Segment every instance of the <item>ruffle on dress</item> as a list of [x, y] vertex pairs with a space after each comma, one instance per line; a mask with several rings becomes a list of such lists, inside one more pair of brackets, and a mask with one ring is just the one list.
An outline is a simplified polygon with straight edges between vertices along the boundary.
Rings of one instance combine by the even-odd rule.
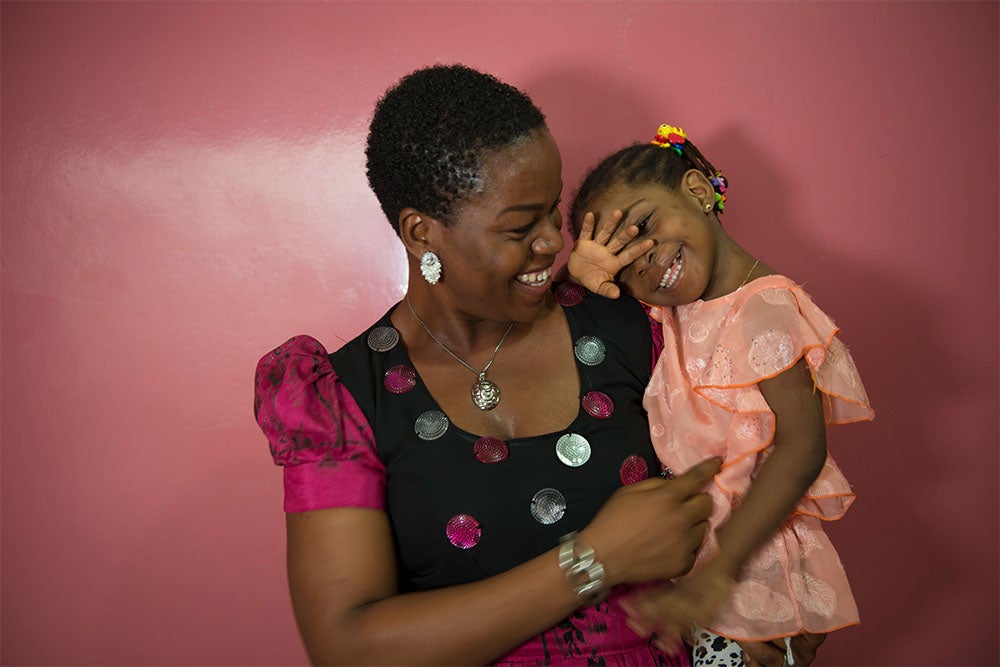
[[[836, 336], [839, 330], [801, 288], [784, 276], [766, 276], [725, 297], [653, 312], [663, 322], [664, 348], [647, 390], [644, 405], [649, 413], [652, 438], [661, 461], [677, 474], [713, 455], [722, 459], [723, 466], [709, 490], [714, 502], [711, 530], [697, 562], [706, 562], [718, 552], [713, 530], [724, 523], [749, 489], [755, 473], [768, 457], [775, 433], [775, 417], [757, 386], [760, 381], [777, 376], [804, 358], [810, 370], [816, 390], [822, 392], [826, 424], [867, 420], [874, 416], [858, 372], [848, 350]], [[821, 472], [774, 537], [744, 569], [732, 602], [709, 629], [730, 638], [756, 640], [796, 634], [803, 631], [825, 632], [858, 622], [857, 610], [837, 554], [822, 531], [819, 520], [832, 521], [843, 517], [856, 495], [829, 455]]]
[[259, 425], [268, 440], [272, 457], [276, 465], [283, 467], [285, 493], [284, 508], [286, 512], [300, 512], [346, 506], [382, 509], [385, 505], [385, 468], [377, 455], [371, 429], [362, 411], [337, 376], [324, 346], [312, 337], [301, 335], [292, 338], [262, 358], [258, 364], [255, 377], [254, 412]]

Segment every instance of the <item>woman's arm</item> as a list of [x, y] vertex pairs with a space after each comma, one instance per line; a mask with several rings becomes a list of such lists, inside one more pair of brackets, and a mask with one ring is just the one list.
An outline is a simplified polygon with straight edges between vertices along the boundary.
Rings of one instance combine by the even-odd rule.
[[[559, 568], [555, 549], [504, 573], [478, 582], [418, 593], [399, 594], [391, 528], [386, 513], [371, 509], [341, 508], [287, 515], [289, 581], [296, 618], [312, 662], [318, 664], [483, 664], [495, 659], [568, 616], [580, 603]], [[703, 463], [675, 481], [650, 479], [618, 490], [581, 534], [581, 539], [592, 546], [605, 566], [608, 585], [678, 576], [689, 569], [706, 529], [712, 501], [699, 491], [718, 470], [718, 461]]]

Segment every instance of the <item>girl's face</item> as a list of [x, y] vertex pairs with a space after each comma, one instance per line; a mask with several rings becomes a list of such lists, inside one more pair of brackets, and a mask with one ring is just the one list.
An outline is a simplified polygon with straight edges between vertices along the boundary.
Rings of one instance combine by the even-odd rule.
[[621, 225], [634, 224], [640, 231], [633, 243], [648, 239], [655, 241], [652, 248], [620, 272], [617, 281], [625, 291], [641, 301], [658, 306], [674, 306], [717, 296], [719, 248], [722, 238], [721, 227], [715, 218], [706, 214], [704, 206], [712, 201], [703, 188], [689, 188], [684, 183], [676, 190], [657, 184], [634, 185], [617, 184], [596, 196], [588, 207], [595, 215], [598, 224], [619, 209], [623, 214]]
[[558, 207], [562, 186], [560, 153], [548, 131], [541, 128], [530, 133], [527, 138], [488, 155], [483, 162], [481, 191], [468, 197], [455, 211], [453, 225], [443, 228], [443, 243], [438, 251], [443, 265], [442, 284], [447, 286], [458, 310], [478, 319], [527, 322], [539, 317], [547, 301], [551, 284], [551, 268], [564, 243], [561, 232], [562, 220]]

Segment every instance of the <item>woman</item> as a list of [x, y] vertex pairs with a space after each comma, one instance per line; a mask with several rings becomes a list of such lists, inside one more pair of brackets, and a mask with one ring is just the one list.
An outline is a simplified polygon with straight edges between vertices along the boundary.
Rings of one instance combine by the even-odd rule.
[[688, 656], [666, 654], [628, 628], [617, 600], [635, 584], [678, 576], [688, 569], [703, 536], [711, 502], [699, 490], [719, 467], [708, 461], [677, 480], [659, 480], [641, 403], [652, 360], [650, 328], [636, 301], [610, 301], [567, 287], [552, 291], [551, 267], [563, 244], [560, 227], [561, 160], [539, 110], [518, 90], [466, 67], [431, 67], [406, 76], [378, 102], [367, 146], [369, 182], [407, 250], [410, 280], [405, 298], [375, 325], [331, 356], [311, 337], [295, 337], [261, 360], [257, 374], [256, 415], [285, 474], [289, 578], [296, 619], [313, 663], [476, 664], [497, 661], [513, 664], [611, 662], [622, 664], [688, 664]]

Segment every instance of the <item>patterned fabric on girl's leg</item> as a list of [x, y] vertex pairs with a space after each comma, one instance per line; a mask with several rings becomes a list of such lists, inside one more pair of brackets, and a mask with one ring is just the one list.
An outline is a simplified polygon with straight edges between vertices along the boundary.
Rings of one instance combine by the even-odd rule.
[[695, 632], [692, 655], [692, 667], [743, 667], [744, 663], [742, 659], [742, 649], [735, 641], [715, 634], [709, 631], [698, 628]]

